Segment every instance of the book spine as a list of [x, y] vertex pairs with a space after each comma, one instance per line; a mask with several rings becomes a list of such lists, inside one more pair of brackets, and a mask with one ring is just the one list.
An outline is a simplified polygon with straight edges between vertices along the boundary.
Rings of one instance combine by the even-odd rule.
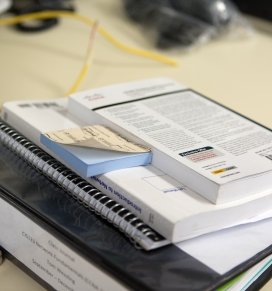
[[119, 185], [113, 180], [108, 178], [104, 175], [99, 176], [91, 177], [89, 182], [101, 191], [111, 198], [116, 201], [129, 210], [136, 216], [142, 220], [151, 227], [158, 232], [171, 241], [175, 240], [174, 223], [170, 221], [163, 215], [159, 212], [152, 208], [152, 205], [149, 206], [145, 201], [138, 199], [136, 194], [129, 191], [123, 187]]
[[18, 205], [11, 205], [15, 202], [9, 203], [2, 197], [0, 200], [0, 211], [1, 215], [0, 224], [1, 232], [0, 243], [3, 248], [28, 269], [49, 285], [58, 290], [127, 290], [123, 285], [93, 264], [88, 261], [71, 248], [55, 235], [54, 235], [37, 223], [37, 217], [29, 217], [17, 209]]

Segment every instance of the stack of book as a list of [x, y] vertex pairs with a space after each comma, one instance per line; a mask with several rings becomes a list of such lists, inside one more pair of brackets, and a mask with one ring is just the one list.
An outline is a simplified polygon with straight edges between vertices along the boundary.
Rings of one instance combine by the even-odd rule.
[[[1, 231], [6, 234], [0, 243], [10, 256], [40, 278], [41, 283], [59, 290], [121, 290], [125, 289], [150, 290], [214, 290], [264, 259], [257, 272], [262, 279], [251, 280], [259, 283], [266, 280], [270, 271], [271, 260], [266, 258], [272, 251], [272, 236], [268, 230], [272, 225], [272, 135], [270, 130], [167, 78], [159, 78], [106, 87], [78, 93], [67, 98], [52, 100], [8, 102], [3, 105], [0, 133], [1, 170], [0, 175], [0, 207], [2, 216]], [[225, 259], [226, 253], [230, 259]]]

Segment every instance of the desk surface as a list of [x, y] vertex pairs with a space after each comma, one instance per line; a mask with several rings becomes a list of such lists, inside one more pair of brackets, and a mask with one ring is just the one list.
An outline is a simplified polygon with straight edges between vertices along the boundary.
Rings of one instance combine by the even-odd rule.
[[[96, 40], [93, 64], [89, 75], [81, 85], [80, 90], [121, 82], [161, 76], [169, 76], [191, 87], [245, 115], [267, 126], [272, 128], [272, 120], [271, 107], [272, 103], [271, 88], [272, 64], [272, 39], [271, 35], [272, 25], [254, 21], [255, 30], [249, 38], [223, 38], [198, 47], [186, 52], [182, 51], [169, 51], [164, 53], [180, 62], [176, 68], [126, 53], [115, 47], [100, 36]], [[42, 33], [27, 35], [18, 33], [11, 29], [1, 27], [0, 42], [0, 72], [1, 76], [0, 97], [0, 104], [8, 100], [52, 98], [63, 97], [75, 79], [82, 65], [90, 31], [88, 27], [74, 20], [68, 19], [63, 19], [60, 25], [54, 29]], [[142, 29], [129, 22], [124, 15], [121, 5], [121, 1], [107, 0], [77, 0], [78, 12], [96, 19], [116, 37], [127, 44], [146, 49], [153, 49], [152, 42]], [[6, 260], [0, 269], [1, 290], [17, 290], [19, 285], [21, 290], [39, 290], [39, 285]], [[263, 290], [272, 290], [271, 282]]]

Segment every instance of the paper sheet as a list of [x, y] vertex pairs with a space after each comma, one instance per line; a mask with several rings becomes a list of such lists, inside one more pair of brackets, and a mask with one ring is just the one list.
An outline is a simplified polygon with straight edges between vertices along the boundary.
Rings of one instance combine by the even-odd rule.
[[271, 230], [272, 226], [272, 218], [266, 219], [256, 222], [234, 227], [195, 238], [176, 244], [179, 248], [191, 255], [217, 272], [223, 274], [260, 252], [272, 244], [272, 234]]

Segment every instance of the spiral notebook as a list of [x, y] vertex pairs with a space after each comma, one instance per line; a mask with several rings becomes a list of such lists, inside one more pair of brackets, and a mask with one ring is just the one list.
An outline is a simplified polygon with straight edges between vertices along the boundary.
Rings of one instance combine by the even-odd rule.
[[169, 241], [156, 232], [128, 210], [104, 194], [58, 161], [52, 157], [4, 122], [0, 119], [0, 142], [11, 150], [17, 155], [39, 171], [45, 176], [64, 189], [69, 194], [81, 203], [86, 207], [102, 217], [115, 226], [122, 232], [132, 240], [136, 247], [140, 247], [146, 250], [152, 250], [163, 246], [169, 244]]

